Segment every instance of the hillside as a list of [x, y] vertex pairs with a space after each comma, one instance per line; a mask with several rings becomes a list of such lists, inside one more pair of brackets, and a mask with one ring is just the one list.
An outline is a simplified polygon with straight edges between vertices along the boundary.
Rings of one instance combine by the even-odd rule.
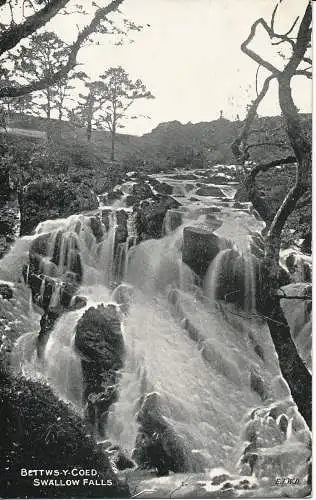
[[[230, 121], [223, 118], [209, 122], [191, 123], [183, 124], [178, 121], [173, 121], [160, 124], [150, 132], [140, 137], [124, 134], [117, 134], [116, 155], [117, 164], [129, 170], [137, 168], [141, 168], [150, 171], [162, 170], [175, 167], [198, 168], [206, 164], [233, 163], [234, 159], [230, 147], [243, 125], [243, 121]], [[51, 139], [55, 146], [56, 154], [60, 148], [64, 151], [77, 146], [86, 151], [88, 156], [94, 158], [93, 163], [108, 163], [110, 156], [110, 133], [102, 130], [94, 130], [90, 144], [86, 139], [85, 130], [71, 126], [69, 122], [54, 120], [50, 120], [49, 126]], [[281, 116], [273, 117], [258, 117], [255, 121], [251, 132], [249, 151], [251, 159], [257, 162], [262, 161], [267, 161], [292, 154], [291, 148], [288, 142]], [[36, 132], [45, 130], [47, 126], [46, 119], [25, 115], [21, 117], [11, 116], [7, 121], [7, 126], [11, 128], [24, 129]], [[305, 123], [307, 133], [311, 135], [311, 114], [301, 114], [302, 118]]]
[[[174, 121], [160, 124], [150, 133], [142, 136], [138, 142], [139, 150], [135, 153], [130, 152], [129, 161], [137, 165], [141, 157], [146, 160], [146, 164], [154, 169], [159, 168], [163, 169], [173, 167], [200, 167], [206, 164], [214, 165], [220, 163], [231, 163], [235, 161], [230, 148], [231, 144], [238, 134], [243, 125], [243, 121], [231, 121], [224, 119], [220, 119], [210, 122], [206, 122], [182, 124], [178, 121]], [[250, 144], [249, 151], [251, 159], [257, 162], [267, 161], [292, 154], [284, 128], [282, 117], [277, 116], [273, 117], [261, 117], [256, 119], [250, 136]], [[311, 115], [303, 114], [302, 118], [305, 123], [307, 133], [311, 135]]]

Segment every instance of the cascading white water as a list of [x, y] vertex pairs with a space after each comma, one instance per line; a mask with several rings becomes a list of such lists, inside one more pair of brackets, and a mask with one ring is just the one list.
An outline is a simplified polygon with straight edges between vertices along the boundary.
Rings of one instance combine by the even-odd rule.
[[255, 259], [249, 251], [242, 253], [235, 249], [224, 249], [217, 254], [210, 266], [204, 281], [204, 290], [207, 296], [213, 301], [221, 299], [230, 302], [237, 302], [243, 305], [244, 310], [251, 312], [255, 311], [256, 307], [256, 280]]
[[[104, 274], [103, 279], [103, 283], [110, 284], [114, 277], [114, 258], [115, 238], [117, 227], [116, 211], [110, 212], [109, 225], [109, 230], [107, 236], [101, 244], [100, 255], [99, 259], [100, 265], [98, 271]], [[102, 275], [101, 278], [102, 281]]]
[[[98, 243], [87, 216], [75, 216], [61, 220], [44, 222], [38, 226], [36, 235], [51, 233], [47, 262], [53, 258], [58, 232], [62, 234], [56, 274], [62, 277], [72, 265], [68, 257], [78, 245], [82, 266], [82, 287], [76, 292], [88, 299], [84, 309], [66, 312], [55, 324], [46, 346], [41, 370], [59, 395], [80, 407], [82, 399], [82, 383], [81, 360], [72, 343], [77, 322], [88, 307], [113, 301], [111, 286], [116, 277], [112, 274], [115, 261], [118, 257], [120, 274], [133, 290], [133, 296], [122, 326], [126, 354], [119, 384], [119, 397], [110, 410], [107, 431], [108, 438], [132, 454], [139, 426], [137, 414], [141, 397], [154, 391], [159, 394], [163, 418], [182, 440], [190, 458], [190, 468], [195, 471], [197, 462], [208, 468], [222, 466], [233, 469], [237, 462], [242, 424], [254, 408], [268, 410], [276, 404], [283, 404], [299, 432], [305, 430], [301, 420], [293, 407], [289, 391], [280, 374], [277, 357], [265, 323], [242, 316], [231, 304], [224, 308], [217, 304], [217, 288], [231, 248], [220, 252], [211, 265], [205, 287], [207, 297], [202, 297], [202, 290], [197, 288], [195, 275], [181, 260], [183, 225], [175, 231], [169, 231], [162, 239], [145, 241], [136, 246], [132, 216], [128, 220], [128, 238], [121, 246], [117, 257], [115, 253], [117, 218], [114, 210], [109, 217], [109, 229]], [[216, 232], [237, 242], [238, 250], [246, 255], [245, 236], [249, 234], [249, 226], [224, 213], [224, 225]], [[250, 309], [254, 311], [254, 275], [251, 267], [245, 278], [246, 295], [250, 297]], [[20, 241], [24, 262], [32, 238]], [[51, 305], [58, 307], [59, 291], [56, 287]], [[260, 388], [256, 389], [254, 380], [262, 380]], [[267, 445], [261, 456], [272, 446], [266, 437]], [[169, 299], [176, 292], [176, 302]], [[256, 421], [265, 421], [260, 415]], [[21, 255], [17, 260], [20, 267]]]
[[74, 349], [73, 343], [75, 332], [75, 325], [82, 315], [82, 310], [65, 313], [55, 326], [53, 331], [49, 338], [44, 352], [43, 363], [43, 371], [48, 380], [52, 382], [54, 389], [61, 398], [71, 401], [75, 405], [80, 408], [82, 405], [83, 387], [83, 383], [80, 357], [76, 353]]
[[21, 278], [23, 267], [28, 260], [28, 254], [30, 246], [35, 236], [24, 236], [16, 241], [9, 251], [0, 261], [0, 275], [2, 279], [11, 281], [16, 283]]
[[[119, 400], [111, 409], [108, 429], [109, 437], [131, 453], [134, 446], [138, 428], [136, 417], [141, 396], [154, 391], [160, 395], [164, 419], [183, 440], [193, 460], [202, 461], [208, 468], [220, 465], [233, 468], [236, 461], [236, 444], [241, 422], [248, 410], [290, 398], [288, 388], [280, 380], [277, 357], [267, 328], [262, 321], [251, 321], [246, 318], [235, 318], [233, 309], [225, 316], [220, 309], [197, 300], [194, 295], [193, 279], [180, 294], [179, 304], [184, 312], [178, 319], [165, 294], [174, 287], [179, 288], [179, 277], [176, 263], [178, 235], [174, 234], [173, 238], [165, 238], [157, 242], [148, 241], [135, 248], [130, 264], [128, 279], [137, 290], [124, 324], [124, 333], [127, 355], [120, 385], [121, 389]], [[251, 373], [255, 373], [264, 381], [265, 401], [251, 386]], [[199, 338], [193, 340], [184, 325], [188, 321], [199, 334]], [[264, 360], [260, 358], [253, 348], [251, 342], [260, 346]], [[142, 262], [142, 273], [138, 271]], [[191, 463], [193, 471], [196, 463]]]

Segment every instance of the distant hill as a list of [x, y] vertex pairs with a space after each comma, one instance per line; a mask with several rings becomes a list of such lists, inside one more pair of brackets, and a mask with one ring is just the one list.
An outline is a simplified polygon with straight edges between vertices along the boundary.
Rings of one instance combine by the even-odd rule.
[[[75, 184], [84, 182], [98, 193], [102, 193], [111, 189], [121, 181], [122, 176], [125, 172], [140, 169], [144, 174], [177, 167], [190, 168], [200, 168], [217, 164], [230, 164], [235, 162], [231, 152], [231, 144], [240, 131], [244, 122], [221, 119], [210, 122], [181, 124], [178, 120], [160, 124], [149, 133], [140, 137], [124, 134], [117, 134], [117, 158], [115, 162], [109, 161], [111, 148], [110, 133], [101, 130], [93, 131], [91, 143], [87, 141], [84, 129], [74, 128], [69, 122], [54, 120], [48, 121], [42, 118], [24, 115], [10, 115], [6, 123], [8, 134], [5, 142], [9, 146], [4, 153], [0, 168], [7, 166], [10, 172], [10, 179], [13, 186], [22, 186], [31, 181], [41, 181], [50, 177], [60, 177], [68, 179]], [[282, 117], [257, 117], [251, 131], [249, 152], [253, 161], [263, 162], [280, 158], [293, 154], [285, 132]], [[260, 189], [271, 201], [277, 209], [295, 178], [295, 170], [288, 168], [282, 172], [270, 171], [260, 174], [257, 179]], [[291, 232], [294, 227], [297, 237], [304, 237], [311, 232], [311, 202], [293, 214], [287, 226], [292, 230], [288, 231], [289, 239], [293, 236]], [[311, 137], [312, 129], [311, 115], [305, 114], [301, 116], [305, 126], [306, 134]]]
[[[223, 118], [209, 122], [189, 123], [183, 124], [178, 121], [172, 121], [160, 124], [150, 132], [140, 137], [124, 134], [117, 134], [116, 155], [116, 164], [126, 170], [133, 170], [139, 168], [152, 171], [177, 167], [194, 168], [221, 163], [231, 163], [235, 161], [231, 151], [231, 144], [239, 133], [243, 125], [243, 121], [230, 121]], [[54, 152], [57, 156], [59, 151], [67, 155], [67, 148], [72, 150], [75, 148], [85, 150], [85, 156], [93, 158], [93, 163], [100, 164], [101, 170], [109, 163], [111, 144], [109, 131], [97, 130], [93, 131], [91, 142], [87, 141], [84, 129], [73, 127], [68, 121], [49, 120], [49, 132], [51, 140], [54, 144]], [[249, 152], [252, 160], [258, 162], [267, 161], [292, 154], [292, 150], [288, 142], [281, 116], [256, 118], [251, 131]], [[7, 127], [13, 130], [29, 130], [29, 135], [34, 139], [38, 130], [41, 136], [48, 126], [47, 120], [43, 118], [25, 115], [10, 115], [7, 119]], [[301, 114], [307, 134], [311, 135], [312, 122], [310, 114]]]
[[[138, 142], [138, 151], [130, 154], [129, 160], [136, 165], [141, 158], [154, 168], [163, 168], [187, 166], [202, 166], [206, 164], [231, 163], [235, 161], [230, 148], [232, 142], [238, 135], [243, 125], [243, 121], [231, 121], [224, 119], [220, 119], [210, 122], [181, 124], [178, 120], [160, 124], [148, 134], [143, 135]], [[285, 130], [282, 117], [277, 116], [273, 117], [260, 117], [255, 120], [250, 137], [250, 146], [249, 151], [253, 161], [267, 161], [292, 154], [292, 150], [289, 144]], [[305, 124], [306, 133], [311, 135], [312, 120], [310, 114], [301, 114], [302, 118]]]

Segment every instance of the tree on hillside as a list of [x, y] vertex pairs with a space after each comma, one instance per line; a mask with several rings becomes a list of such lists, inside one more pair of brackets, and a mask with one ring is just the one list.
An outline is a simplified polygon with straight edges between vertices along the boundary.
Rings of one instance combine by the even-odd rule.
[[98, 120], [99, 125], [104, 125], [111, 132], [111, 160], [115, 160], [115, 145], [117, 130], [119, 128], [124, 128], [122, 120], [128, 117], [136, 119], [136, 115], [129, 115], [128, 111], [135, 101], [141, 99], [153, 99], [154, 97], [141, 80], [132, 81], [126, 71], [121, 67], [111, 68], [105, 71], [100, 77], [104, 84], [104, 91], [102, 96], [103, 102]]
[[98, 122], [96, 115], [100, 110], [104, 102], [103, 96], [105, 92], [104, 82], [100, 81], [94, 81], [92, 82], [85, 82], [85, 86], [88, 90], [88, 94], [79, 93], [79, 100], [77, 107], [73, 109], [69, 112], [69, 118], [72, 123], [77, 126], [84, 127], [86, 130], [86, 135], [89, 142], [91, 139], [92, 129]]
[[65, 118], [68, 118], [70, 110], [69, 110], [71, 102], [72, 104], [75, 100], [74, 94], [75, 88], [74, 84], [75, 80], [85, 81], [87, 77], [86, 73], [82, 71], [72, 71], [68, 76], [61, 79], [57, 81], [56, 85], [53, 87], [54, 91], [53, 100], [53, 107], [57, 112], [58, 120], [60, 121]]
[[[260, 292], [261, 303], [260, 310], [266, 318], [275, 347], [278, 354], [281, 371], [290, 388], [294, 400], [310, 429], [312, 424], [311, 413], [311, 375], [298, 354], [280, 304], [279, 277], [279, 256], [282, 232], [286, 222], [295, 209], [309, 197], [311, 178], [311, 143], [293, 100], [291, 85], [293, 77], [299, 76], [311, 78], [311, 59], [308, 54], [311, 42], [311, 32], [312, 12], [311, 3], [308, 1], [302, 18], [297, 17], [286, 33], [278, 33], [276, 27], [276, 18], [279, 7], [283, 0], [280, 0], [273, 11], [270, 23], [262, 18], [256, 20], [251, 27], [250, 34], [241, 46], [243, 52], [269, 73], [260, 91], [250, 107], [240, 134], [233, 144], [232, 149], [239, 163], [243, 164], [248, 158], [247, 144], [251, 127], [259, 105], [266, 95], [272, 80], [277, 81], [279, 102], [288, 139], [293, 151], [293, 155], [263, 164], [255, 165], [244, 179], [244, 186], [249, 199], [256, 207], [265, 206], [256, 183], [256, 177], [260, 172], [264, 172], [277, 165], [284, 165], [296, 163], [296, 182], [287, 194], [277, 212], [270, 220], [265, 238], [265, 253], [262, 265], [262, 284]], [[263, 28], [269, 36], [273, 45], [286, 45], [291, 51], [291, 55], [285, 59], [283, 68], [279, 69], [248, 46], [255, 38], [258, 26]]]
[[[28, 83], [19, 83], [10, 79], [1, 82], [0, 93], [0, 99], [11, 97], [18, 97], [36, 91], [40, 91], [56, 84], [57, 81], [67, 76], [70, 71], [74, 69], [77, 63], [77, 55], [82, 46], [90, 40], [91, 35], [97, 32], [104, 34], [113, 33], [114, 28], [113, 21], [108, 16], [117, 10], [124, 0], [113, 0], [103, 6], [98, 6], [94, 1], [78, 0], [76, 8], [80, 11], [90, 8], [93, 13], [89, 23], [79, 31], [77, 36], [73, 43], [69, 45], [68, 55], [64, 62], [49, 75], [38, 76]], [[21, 41], [36, 33], [57, 15], [61, 13], [68, 14], [70, 23], [75, 23], [75, 19], [67, 9], [71, 0], [35, 0], [31, 2], [23, 2], [22, 6], [17, 2], [12, 2], [3, 0], [0, 4], [0, 10], [1, 20], [8, 19], [5, 24], [2, 20], [0, 39], [0, 65], [4, 64], [11, 50], [16, 48]], [[124, 20], [127, 29], [141, 29], [128, 21]]]

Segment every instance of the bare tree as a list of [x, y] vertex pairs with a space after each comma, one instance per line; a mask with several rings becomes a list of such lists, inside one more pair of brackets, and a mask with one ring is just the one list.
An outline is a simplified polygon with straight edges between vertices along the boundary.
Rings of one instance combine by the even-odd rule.
[[[290, 333], [289, 328], [280, 305], [280, 298], [278, 293], [279, 283], [279, 256], [282, 231], [287, 220], [298, 205], [299, 201], [308, 193], [311, 177], [311, 143], [305, 132], [300, 116], [293, 100], [291, 85], [292, 78], [298, 75], [311, 78], [311, 58], [307, 55], [311, 42], [312, 7], [309, 0], [301, 20], [298, 16], [285, 34], [281, 34], [276, 31], [275, 24], [277, 11], [283, 0], [279, 0], [273, 11], [269, 24], [264, 18], [257, 19], [252, 25], [249, 36], [241, 45], [241, 50], [260, 66], [269, 72], [260, 91], [249, 108], [243, 127], [239, 136], [232, 145], [232, 150], [239, 163], [243, 164], [249, 157], [247, 142], [251, 127], [259, 105], [267, 93], [272, 80], [277, 80], [279, 102], [289, 142], [293, 150], [293, 155], [253, 167], [246, 177], [244, 185], [250, 200], [258, 207], [262, 209], [264, 204], [255, 182], [257, 174], [265, 171], [277, 165], [284, 165], [296, 162], [296, 180], [294, 186], [289, 190], [277, 212], [268, 222], [268, 229], [265, 239], [265, 254], [262, 266], [261, 309], [266, 316], [271, 335], [277, 352], [282, 373], [290, 388], [294, 400], [310, 429], [312, 420], [311, 409], [311, 375], [298, 354]], [[290, 47], [291, 53], [283, 69], [279, 69], [252, 49], [249, 45], [255, 37], [259, 25], [267, 32], [273, 45], [280, 45], [285, 44]], [[296, 37], [292, 34], [297, 29]]]

